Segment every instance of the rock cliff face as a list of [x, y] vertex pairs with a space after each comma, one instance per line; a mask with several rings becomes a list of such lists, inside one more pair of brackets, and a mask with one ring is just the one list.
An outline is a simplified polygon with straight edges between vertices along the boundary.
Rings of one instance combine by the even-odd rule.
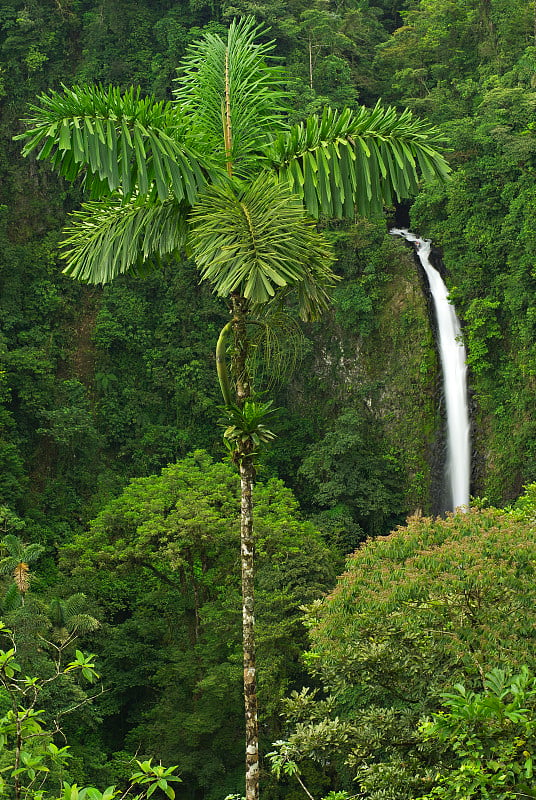
[[[347, 291], [355, 284], [356, 276], [341, 257], [345, 282], [335, 294], [333, 314], [323, 320], [322, 325], [310, 333], [310, 353], [283, 400], [292, 418], [315, 420], [309, 440], [302, 436], [294, 466], [298, 478], [297, 483], [289, 472], [287, 476], [309, 508], [318, 510], [321, 524], [332, 524], [347, 512], [366, 534], [383, 533], [411, 512], [434, 513], [441, 511], [441, 498], [443, 435], [441, 381], [425, 284], [412, 252], [402, 243], [383, 233], [371, 252], [356, 254], [358, 280], [362, 280], [371, 263], [376, 266], [376, 277], [369, 290], [374, 299], [366, 316], [353, 313]], [[363, 306], [361, 295], [354, 291], [355, 304]]]
[[[442, 396], [442, 380], [434, 340], [434, 317], [428, 294], [428, 287], [423, 277], [420, 265], [411, 249], [401, 261], [388, 286], [387, 302], [381, 315], [381, 349], [387, 354], [384, 379], [386, 386], [383, 416], [388, 420], [389, 437], [403, 449], [406, 468], [410, 479], [408, 490], [409, 512], [420, 509], [424, 513], [439, 513], [443, 506], [444, 422]], [[379, 366], [372, 350], [370, 357], [371, 370]]]

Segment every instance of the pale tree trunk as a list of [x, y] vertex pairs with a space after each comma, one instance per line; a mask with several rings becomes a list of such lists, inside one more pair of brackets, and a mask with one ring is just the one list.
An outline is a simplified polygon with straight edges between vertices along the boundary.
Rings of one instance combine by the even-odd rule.
[[[243, 639], [244, 691], [246, 744], [245, 758], [246, 764], [245, 787], [245, 800], [258, 800], [259, 792], [258, 707], [256, 685], [255, 627], [254, 608], [254, 558], [253, 503], [252, 494], [255, 475], [252, 451], [254, 445], [249, 441], [242, 444], [236, 455], [240, 473], [241, 491], [241, 515], [240, 519], [241, 553]], [[238, 405], [242, 406], [252, 393], [247, 368], [248, 340], [246, 327], [247, 301], [242, 297], [235, 294], [232, 298], [233, 306], [233, 325], [235, 350], [233, 362], [237, 401]]]
[[250, 457], [245, 457], [240, 465], [241, 495], [241, 561], [242, 583], [243, 637], [244, 687], [246, 742], [246, 800], [256, 800], [259, 796], [258, 714], [257, 709], [254, 615], [254, 549], [252, 489], [254, 478], [254, 469]]

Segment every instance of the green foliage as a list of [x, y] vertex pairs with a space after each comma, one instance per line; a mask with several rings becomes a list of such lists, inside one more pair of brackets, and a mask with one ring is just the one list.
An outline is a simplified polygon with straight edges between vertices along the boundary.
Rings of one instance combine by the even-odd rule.
[[415, 193], [417, 186], [417, 164], [425, 180], [446, 179], [450, 170], [442, 155], [427, 152], [429, 147], [440, 145], [442, 137], [407, 110], [397, 114], [393, 107], [382, 108], [379, 103], [372, 109], [360, 108], [355, 114], [349, 109], [338, 112], [328, 107], [324, 108], [321, 116], [314, 115], [275, 138], [268, 154], [274, 167], [296, 193], [303, 196], [305, 207], [312, 216], [317, 217], [323, 212], [334, 218], [353, 217], [355, 205], [360, 214], [369, 215], [394, 202]]
[[[215, 164], [232, 164], [233, 174], [243, 177], [259, 174], [259, 155], [273, 135], [286, 127], [282, 105], [286, 94], [283, 90], [284, 76], [281, 68], [273, 63], [271, 55], [274, 48], [273, 42], [262, 41], [267, 32], [250, 16], [232, 21], [225, 36], [207, 31], [204, 36], [191, 45], [185, 58], [181, 63], [174, 93], [181, 113], [190, 118], [191, 132], [199, 150]], [[221, 129], [230, 126], [231, 138]], [[222, 112], [227, 119], [222, 121]], [[222, 103], [227, 105], [222, 111]]]
[[226, 427], [223, 436], [225, 445], [229, 450], [232, 458], [235, 453], [242, 452], [246, 446], [248, 452], [255, 451], [262, 445], [273, 440], [276, 435], [266, 427], [264, 421], [268, 415], [274, 412], [271, 401], [264, 403], [256, 401], [247, 400], [242, 408], [234, 405], [224, 407], [223, 411], [227, 419], [223, 419], [222, 424]]
[[80, 669], [82, 675], [89, 683], [93, 683], [98, 676], [94, 669], [94, 653], [86, 656], [80, 651], [76, 649], [75, 656], [75, 660], [71, 662], [66, 666], [65, 671], [66, 673], [75, 669]]
[[475, 441], [481, 462], [473, 489], [500, 505], [518, 495], [524, 482], [534, 479], [535, 469], [529, 408], [533, 405], [531, 378], [533, 354], [531, 345], [533, 281], [529, 262], [534, 263], [534, 246], [524, 217], [533, 205], [534, 137], [530, 127], [534, 112], [534, 32], [534, 8], [529, 4], [511, 0], [469, 6], [461, 2], [430, 2], [423, 0], [401, 8], [402, 25], [376, 51], [376, 67], [384, 83], [383, 96], [403, 104], [435, 121], [450, 140], [449, 162], [454, 171], [448, 187], [426, 187], [412, 208], [413, 227], [429, 236], [442, 248], [450, 293], [463, 322], [471, 373], [471, 389], [474, 402]]
[[[28, 139], [22, 154], [27, 155], [37, 149], [39, 159], [47, 158], [61, 175], [72, 181], [88, 167], [84, 175], [84, 182], [90, 197], [107, 196], [119, 188], [123, 198], [145, 196], [155, 188], [160, 201], [167, 200], [170, 187], [174, 198], [179, 204], [185, 197], [191, 205], [204, 180], [195, 155], [188, 146], [188, 127], [174, 105], [142, 97], [140, 89], [131, 89], [123, 93], [113, 86], [106, 90], [92, 86], [77, 86], [70, 88], [64, 86], [62, 91], [39, 96], [39, 104], [30, 107], [34, 115], [24, 120], [29, 132], [16, 138]], [[107, 145], [99, 148], [99, 142]]]
[[67, 673], [78, 672], [90, 683], [98, 678], [91, 656], [86, 656], [77, 649], [75, 661], [64, 667], [64, 647], [56, 647], [54, 654], [53, 671], [46, 676], [29, 677], [23, 673], [17, 659], [18, 643], [13, 631], [0, 622], [0, 635], [10, 649], [0, 649], [0, 682], [5, 713], [0, 719], [0, 743], [2, 767], [1, 790], [17, 798], [36, 799], [55, 795], [53, 780], [57, 780], [60, 784], [69, 758], [68, 747], [58, 747], [53, 741], [53, 735], [62, 731], [60, 726], [63, 715], [75, 709], [64, 708], [53, 720], [51, 727], [47, 727], [45, 712], [39, 708], [52, 683], [62, 682]]
[[455, 762], [447, 769], [440, 769], [434, 779], [435, 785], [425, 798], [479, 798], [492, 797], [502, 800], [521, 796], [534, 797], [535, 789], [533, 779], [533, 756], [536, 732], [535, 704], [536, 692], [536, 681], [527, 668], [523, 666], [522, 671], [514, 675], [497, 667], [484, 676], [484, 690], [479, 693], [468, 691], [462, 684], [457, 684], [452, 691], [441, 694], [443, 710], [421, 724], [420, 730], [425, 739], [449, 744], [455, 755]]
[[196, 286], [191, 265], [182, 263], [180, 271], [167, 264], [162, 273], [143, 280], [116, 283], [106, 288], [94, 326], [95, 372], [105, 376], [98, 387], [95, 406], [96, 425], [103, 435], [103, 446], [108, 454], [112, 475], [131, 477], [149, 474], [184, 455], [193, 447], [200, 444], [215, 451], [219, 444], [212, 420], [217, 419], [218, 390], [213, 377], [213, 345], [224, 318], [221, 308], [208, 292]]
[[60, 13], [53, 5], [36, 2], [30, 2], [23, 5], [13, 0], [8, 0], [2, 7], [0, 15], [0, 58], [2, 66], [2, 76], [5, 93], [14, 101], [27, 98], [28, 94], [37, 92], [49, 83], [54, 83], [64, 68], [65, 63], [74, 57], [76, 50], [75, 43], [78, 32], [78, 19], [73, 13]]
[[[0, 631], [3, 637], [7, 637], [12, 645], [9, 651], [0, 650], [0, 682], [3, 688], [4, 697], [12, 707], [0, 720], [0, 746], [3, 764], [0, 788], [3, 794], [27, 800], [83, 800], [87, 797], [93, 800], [110, 800], [119, 795], [137, 800], [151, 797], [155, 791], [163, 792], [170, 800], [174, 800], [175, 793], [170, 783], [181, 781], [174, 773], [177, 767], [166, 768], [161, 765], [152, 765], [152, 758], [145, 761], [136, 760], [139, 770], [130, 775], [129, 785], [120, 791], [114, 786], [109, 786], [102, 792], [94, 787], [82, 787], [68, 783], [68, 763], [71, 757], [68, 744], [59, 748], [52, 740], [53, 734], [64, 733], [59, 726], [59, 718], [54, 720], [53, 729], [47, 729], [42, 710], [36, 708], [46, 685], [72, 670], [80, 669], [83, 676], [91, 682], [98, 677], [90, 660], [92, 656], [87, 657], [80, 651], [76, 650], [76, 660], [62, 669], [62, 650], [58, 648], [55, 673], [46, 679], [39, 677], [15, 677], [21, 668], [14, 660], [17, 647], [13, 632], [0, 623]], [[143, 787], [142, 791], [132, 796], [132, 790], [137, 786]]]
[[[278, 421], [278, 438], [262, 459], [272, 470], [274, 466], [299, 496], [302, 506], [344, 554], [350, 552], [362, 538], [362, 525], [367, 535], [379, 529], [386, 532], [412, 509], [431, 510], [429, 451], [434, 449], [435, 430], [442, 422], [436, 418], [436, 386], [437, 364], [425, 299], [415, 279], [415, 265], [406, 248], [386, 234], [383, 220], [360, 220], [357, 225], [337, 225], [334, 234], [343, 279], [335, 291], [335, 320], [329, 314], [319, 326], [308, 327], [300, 370], [294, 374], [289, 391], [278, 391], [277, 404], [286, 408]], [[313, 452], [321, 460], [319, 440], [326, 446], [325, 462], [334, 461], [334, 474], [327, 477], [333, 483], [318, 503], [317, 488], [322, 481], [313, 473], [304, 477], [301, 466]], [[368, 316], [358, 310], [341, 308], [345, 290], [357, 284], [365, 286], [374, 307]], [[333, 448], [339, 431], [347, 446], [339, 465]], [[377, 487], [370, 499], [359, 492], [360, 477]], [[391, 498], [388, 516], [380, 512], [381, 496]], [[338, 417], [349, 417], [346, 425]], [[341, 477], [346, 468], [348, 481]]]
[[199, 198], [192, 215], [193, 223], [193, 253], [203, 279], [208, 281], [219, 296], [227, 297], [237, 292], [258, 306], [264, 305], [285, 287], [297, 289], [299, 310], [303, 319], [313, 318], [328, 307], [329, 299], [328, 290], [337, 281], [331, 270], [333, 257], [329, 243], [316, 229], [313, 221], [305, 217], [301, 202], [270, 174], [262, 173], [250, 185], [213, 187]]
[[[362, 408], [349, 409], [342, 413], [320, 441], [310, 446], [300, 468], [300, 477], [306, 482], [311, 505], [317, 508], [345, 507], [349, 510], [358, 532], [366, 530], [369, 535], [377, 535], [390, 529], [396, 521], [392, 515], [392, 509], [399, 508], [402, 499], [398, 493], [400, 479], [398, 466], [395, 459], [387, 455], [381, 439], [381, 426], [369, 409], [365, 401]], [[354, 538], [354, 548], [363, 536], [358, 533]]]
[[[17, 128], [13, 118], [25, 115], [21, 105], [4, 104], [1, 111], [3, 140], [0, 162], [7, 228], [2, 241], [2, 326], [6, 336], [6, 370], [2, 387], [1, 422], [6, 434], [0, 445], [2, 495], [15, 509], [28, 511], [30, 528], [50, 540], [68, 535], [133, 475], [150, 473], [200, 445], [216, 452], [217, 440], [207, 420], [215, 415], [216, 392], [211, 381], [210, 331], [221, 328], [222, 310], [197, 288], [191, 265], [183, 262], [174, 272], [166, 262], [163, 273], [156, 273], [147, 287], [135, 280], [102, 293], [75, 287], [57, 276], [55, 231], [67, 212], [78, 205], [79, 194], [57, 184], [42, 165], [22, 166], [10, 139]], [[11, 98], [32, 99], [48, 82], [54, 87], [74, 81], [113, 81], [126, 89], [132, 81], [141, 84], [144, 93], [153, 88], [158, 98], [171, 98], [171, 78], [188, 45], [202, 34], [204, 27], [214, 35], [227, 35], [221, 23], [208, 20], [218, 10], [199, 3], [173, 8], [116, 0], [103, 6], [92, 1], [81, 5], [63, 1], [59, 4], [26, 4], [24, 11], [9, 1], [2, 13], [0, 40], [4, 84]], [[257, 4], [254, 11], [258, 20], [272, 24], [278, 54], [283, 54], [297, 84], [291, 104], [302, 108], [305, 101], [298, 74], [308, 63], [307, 31], [325, 19], [333, 20], [337, 30], [318, 29], [314, 83], [320, 94], [310, 99], [319, 113], [327, 95], [337, 109], [355, 96], [355, 77], [366, 96], [371, 96], [373, 44], [386, 36], [379, 20], [387, 15], [392, 26], [393, 9], [318, 8], [318, 21], [293, 4], [281, 10], [273, 2], [264, 9]], [[301, 452], [301, 432], [316, 426], [314, 417], [286, 425], [286, 438], [270, 468], [293, 480], [292, 451]], [[31, 47], [49, 58], [30, 80], [21, 79], [23, 59]], [[128, 260], [140, 242], [140, 232], [124, 239]], [[225, 4], [221, 18], [231, 19], [237, 11]], [[354, 317], [347, 301], [341, 321]], [[371, 330], [373, 311], [360, 326]], [[98, 224], [90, 234], [105, 236], [105, 230]], [[80, 239], [87, 242], [89, 230], [81, 226]], [[155, 234], [154, 226], [146, 225], [149, 238]], [[292, 352], [296, 336], [284, 347]], [[373, 291], [372, 278], [363, 291]]]
[[175, 766], [166, 768], [161, 765], [152, 765], [152, 759], [141, 762], [136, 761], [139, 767], [139, 771], [132, 774], [131, 779], [132, 783], [136, 785], [147, 786], [146, 795], [148, 799], [157, 790], [161, 790], [170, 800], [174, 800], [175, 794], [174, 788], [168, 784], [171, 782], [182, 782], [178, 776], [172, 775], [176, 768]]
[[62, 644], [75, 635], [88, 633], [95, 630], [99, 627], [99, 621], [88, 612], [86, 595], [82, 593], [76, 593], [64, 599], [56, 597], [49, 602], [48, 615], [53, 627], [53, 634]]
[[224, 15], [227, 20], [238, 14], [254, 13], [257, 19], [269, 25], [278, 46], [278, 53], [284, 57], [289, 75], [289, 95], [297, 116], [303, 118], [327, 105], [337, 108], [354, 105], [358, 94], [365, 103], [377, 100], [377, 80], [372, 67], [374, 46], [387, 35], [379, 19], [381, 13], [377, 3], [371, 8], [368, 3], [357, 8], [353, 4], [341, 3], [336, 6], [319, 0], [306, 8], [296, 2], [284, 3], [267, 0], [252, 5], [246, 0], [235, 0], [222, 6]]
[[[311, 759], [337, 789], [356, 785], [371, 798], [413, 798], [422, 796], [423, 781], [457, 768], [448, 740], [424, 742], [414, 733], [421, 717], [438, 710], [443, 695], [455, 681], [466, 686], [466, 700], [491, 687], [484, 675], [492, 670], [519, 671], [524, 663], [532, 671], [536, 654], [532, 625], [534, 536], [533, 524], [516, 512], [503, 512], [489, 508], [437, 519], [415, 518], [389, 536], [369, 541], [351, 556], [335, 590], [324, 600], [311, 605], [308, 621], [312, 646], [306, 658], [310, 672], [323, 683], [326, 700], [303, 692], [287, 699], [285, 713], [292, 732], [277, 748], [303, 768]], [[508, 761], [507, 750], [512, 744], [511, 756], [519, 752], [514, 743], [521, 730], [510, 731], [506, 714], [525, 707], [521, 701], [510, 708], [505, 676], [503, 718], [495, 724], [507, 726], [506, 743], [501, 757]], [[460, 733], [460, 719], [451, 728]], [[484, 709], [492, 706], [482, 698]]]
[[[103, 747], [111, 753], [120, 750], [149, 752], [166, 761], [173, 753], [189, 794], [201, 788], [210, 798], [240, 788], [242, 736], [240, 574], [237, 549], [239, 530], [239, 479], [230, 464], [213, 462], [206, 453], [198, 451], [155, 476], [135, 480], [101, 511], [89, 530], [64, 550], [64, 569], [75, 572], [77, 584], [101, 603], [104, 617], [102, 627], [92, 635], [95, 646], [101, 653], [103, 677], [111, 688], [98, 702], [106, 721]], [[255, 486], [257, 574], [256, 609], [261, 710], [265, 740], [279, 729], [278, 698], [301, 679], [300, 651], [304, 642], [300, 606], [327, 590], [333, 578], [332, 555], [312, 525], [299, 519], [296, 499], [279, 481], [273, 479]]]
[[[143, 256], [169, 253], [181, 243], [182, 219], [194, 204], [207, 177], [213, 185], [208, 196], [216, 214], [224, 211], [223, 241], [215, 238], [202, 201], [192, 235], [193, 249], [202, 274], [212, 281], [217, 292], [227, 294], [241, 287], [246, 297], [263, 304], [274, 293], [267, 280], [284, 287], [290, 266], [303, 268], [292, 279], [306, 297], [316, 287], [329, 286], [332, 280], [328, 263], [322, 271], [316, 264], [310, 276], [303, 274], [304, 261], [312, 257], [304, 248], [305, 228], [295, 220], [296, 238], [285, 239], [284, 258], [272, 249], [281, 232], [273, 215], [260, 225], [259, 258], [251, 257], [251, 232], [266, 214], [258, 181], [266, 182], [263, 172], [267, 168], [299, 197], [309, 215], [352, 216], [355, 204], [363, 214], [416, 192], [418, 168], [426, 180], [447, 178], [449, 167], [435, 147], [443, 141], [436, 130], [405, 111], [398, 115], [393, 108], [340, 112], [326, 107], [321, 117], [310, 117], [307, 124], [290, 125], [281, 117], [282, 88], [278, 71], [264, 60], [271, 47], [259, 41], [261, 31], [251, 16], [231, 23], [226, 38], [208, 33], [188, 51], [176, 103], [155, 102], [154, 98], [142, 98], [140, 92], [81, 86], [41, 95], [26, 123], [24, 155], [37, 151], [37, 159], [50, 160], [54, 168], [71, 182], [83, 173], [86, 189], [92, 197], [111, 198], [111, 202], [88, 205], [74, 217], [67, 240], [67, 274], [93, 283], [108, 282], [137, 263], [136, 253], [128, 246], [133, 224], [143, 244]], [[242, 232], [238, 249], [248, 242], [247, 250], [238, 261], [241, 275], [224, 282], [207, 272], [207, 258], [219, 263], [222, 244], [237, 258], [236, 225], [230, 224], [236, 215]], [[220, 184], [223, 173], [246, 181], [237, 187], [238, 200], [247, 209], [244, 214], [229, 214], [232, 199]], [[266, 188], [270, 207], [296, 213], [296, 200], [280, 188], [275, 202], [276, 182]], [[169, 201], [179, 206], [177, 233], [172, 236], [168, 210]], [[98, 232], [92, 237], [81, 235], [88, 227]], [[261, 248], [262, 239], [272, 244]]]
[[[79, 19], [80, 32], [79, 51], [83, 56], [76, 65], [77, 79], [84, 81], [106, 82], [111, 81], [126, 87], [135, 84], [141, 84], [146, 90], [151, 88], [154, 81], [158, 86], [161, 96], [169, 87], [169, 83], [162, 85], [158, 70], [163, 66], [168, 80], [170, 68], [168, 46], [156, 27], [166, 14], [166, 8], [145, 1], [137, 2], [130, 0], [114, 0], [103, 5], [93, 2], [86, 3], [81, 7], [72, 4], [69, 10], [74, 17]], [[186, 13], [181, 19], [190, 21], [191, 17]]]
[[422, 195], [415, 207], [415, 216], [421, 216], [434, 238], [443, 242], [446, 263], [450, 270], [453, 299], [464, 321], [477, 411], [477, 426], [486, 438], [487, 446], [497, 453], [497, 460], [488, 467], [479, 490], [497, 503], [511, 499], [520, 492], [522, 483], [533, 479], [535, 464], [529, 441], [532, 437], [528, 406], [532, 404], [529, 374], [533, 371], [532, 312], [533, 277], [527, 259], [532, 260], [533, 242], [525, 220], [533, 204], [534, 137], [525, 133], [534, 108], [534, 90], [525, 87], [507, 88], [504, 79], [482, 92], [474, 117], [447, 123], [458, 169], [446, 192]]

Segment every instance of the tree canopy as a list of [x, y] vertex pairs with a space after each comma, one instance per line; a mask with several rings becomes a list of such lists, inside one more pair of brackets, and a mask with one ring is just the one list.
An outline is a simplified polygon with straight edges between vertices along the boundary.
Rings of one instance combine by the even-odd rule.
[[285, 708], [291, 736], [279, 746], [284, 758], [302, 763], [310, 760], [333, 785], [349, 790], [357, 784], [368, 798], [419, 797], [424, 784], [432, 785], [435, 765], [449, 762], [448, 748], [443, 749], [435, 736], [427, 745], [418, 734], [419, 721], [439, 708], [440, 698], [459, 682], [469, 691], [489, 690], [484, 677], [494, 669], [518, 671], [524, 664], [534, 669], [536, 644], [532, 613], [535, 540], [533, 524], [527, 516], [527, 506], [534, 510], [530, 493], [522, 513], [480, 507], [442, 519], [414, 518], [388, 536], [365, 542], [350, 558], [333, 591], [323, 600], [316, 601], [308, 610], [311, 646], [306, 658], [311, 674], [321, 681], [324, 697], [306, 689], [289, 697]]
[[[93, 86], [68, 88], [43, 94], [26, 122], [24, 154], [50, 160], [57, 171], [71, 182], [82, 174], [85, 191], [97, 199], [75, 214], [65, 240], [68, 274], [93, 283], [104, 283], [153, 255], [173, 252], [185, 244], [187, 211], [200, 199], [201, 209], [193, 218], [194, 253], [219, 263], [219, 246], [212, 233], [204, 243], [196, 229], [196, 220], [207, 219], [201, 208], [222, 203], [234, 220], [233, 203], [255, 221], [255, 206], [269, 191], [276, 192], [275, 207], [294, 207], [299, 196], [310, 215], [353, 216], [355, 205], [363, 213], [416, 192], [418, 167], [426, 178], [447, 176], [448, 166], [434, 146], [441, 143], [441, 135], [427, 123], [414, 118], [409, 111], [397, 114], [394, 109], [324, 110], [322, 116], [310, 116], [306, 124], [289, 125], [283, 113], [282, 71], [265, 61], [274, 45], [259, 41], [260, 29], [251, 17], [231, 23], [226, 39], [209, 33], [192, 47], [183, 65], [174, 101], [157, 101], [133, 89], [127, 92]], [[313, 254], [322, 251], [321, 239], [314, 238], [304, 250], [305, 240], [291, 249], [299, 274], [282, 271], [282, 262], [266, 260], [271, 251], [250, 262], [222, 282], [201, 262], [201, 275], [209, 279], [217, 293], [226, 295], [237, 290], [247, 298], [264, 301], [274, 294], [275, 287], [295, 284], [305, 280], [321, 286], [329, 282], [329, 274]], [[243, 248], [255, 227], [247, 226], [239, 240], [229, 228], [229, 217], [224, 233]], [[214, 184], [213, 193], [205, 198], [205, 187]], [[303, 220], [303, 234], [311, 229]]]
[[[178, 764], [188, 797], [200, 790], [216, 799], [223, 792], [236, 792], [241, 784], [241, 634], [239, 541], [240, 491], [238, 476], [229, 463], [214, 462], [206, 452], [197, 451], [154, 476], [135, 479], [97, 515], [88, 532], [81, 535], [65, 550], [64, 567], [102, 608], [103, 625], [93, 638], [100, 654], [102, 676], [109, 689], [98, 705], [107, 722], [105, 740], [121, 760], [121, 749], [157, 753], [159, 758]], [[300, 519], [296, 500], [279, 480], [258, 481], [255, 490], [257, 568], [257, 631], [263, 748], [279, 730], [278, 698], [298, 683], [302, 675], [300, 651], [306, 639], [299, 607], [326, 592], [334, 578], [334, 557], [312, 524]]]

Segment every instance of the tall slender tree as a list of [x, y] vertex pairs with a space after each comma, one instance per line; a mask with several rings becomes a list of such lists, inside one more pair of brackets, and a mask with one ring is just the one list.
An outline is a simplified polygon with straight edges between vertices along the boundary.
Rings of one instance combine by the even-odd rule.
[[[304, 123], [289, 125], [285, 112], [284, 74], [269, 59], [273, 48], [252, 18], [232, 22], [226, 38], [208, 33], [192, 47], [182, 67], [173, 102], [163, 102], [142, 96], [139, 90], [78, 86], [41, 95], [26, 124], [24, 153], [47, 159], [69, 182], [81, 178], [90, 200], [72, 215], [64, 240], [65, 273], [88, 283], [107, 283], [117, 275], [150, 265], [153, 258], [187, 249], [194, 256], [202, 276], [217, 294], [228, 300], [231, 317], [218, 341], [217, 366], [228, 422], [225, 435], [241, 477], [241, 541], [246, 739], [246, 799], [258, 798], [259, 775], [253, 591], [253, 507], [254, 457], [259, 445], [273, 436], [264, 423], [270, 407], [254, 398], [248, 363], [251, 325], [259, 315], [278, 310], [293, 296], [294, 307], [304, 320], [318, 316], [328, 306], [329, 290], [336, 278], [332, 271], [333, 255], [326, 239], [316, 229], [315, 219], [321, 214], [339, 218], [372, 211], [415, 192], [420, 177], [445, 179], [449, 167], [435, 147], [442, 142], [437, 131], [408, 112], [380, 108], [337, 111], [327, 108]], [[226, 362], [227, 340], [232, 336], [230, 371]]]

